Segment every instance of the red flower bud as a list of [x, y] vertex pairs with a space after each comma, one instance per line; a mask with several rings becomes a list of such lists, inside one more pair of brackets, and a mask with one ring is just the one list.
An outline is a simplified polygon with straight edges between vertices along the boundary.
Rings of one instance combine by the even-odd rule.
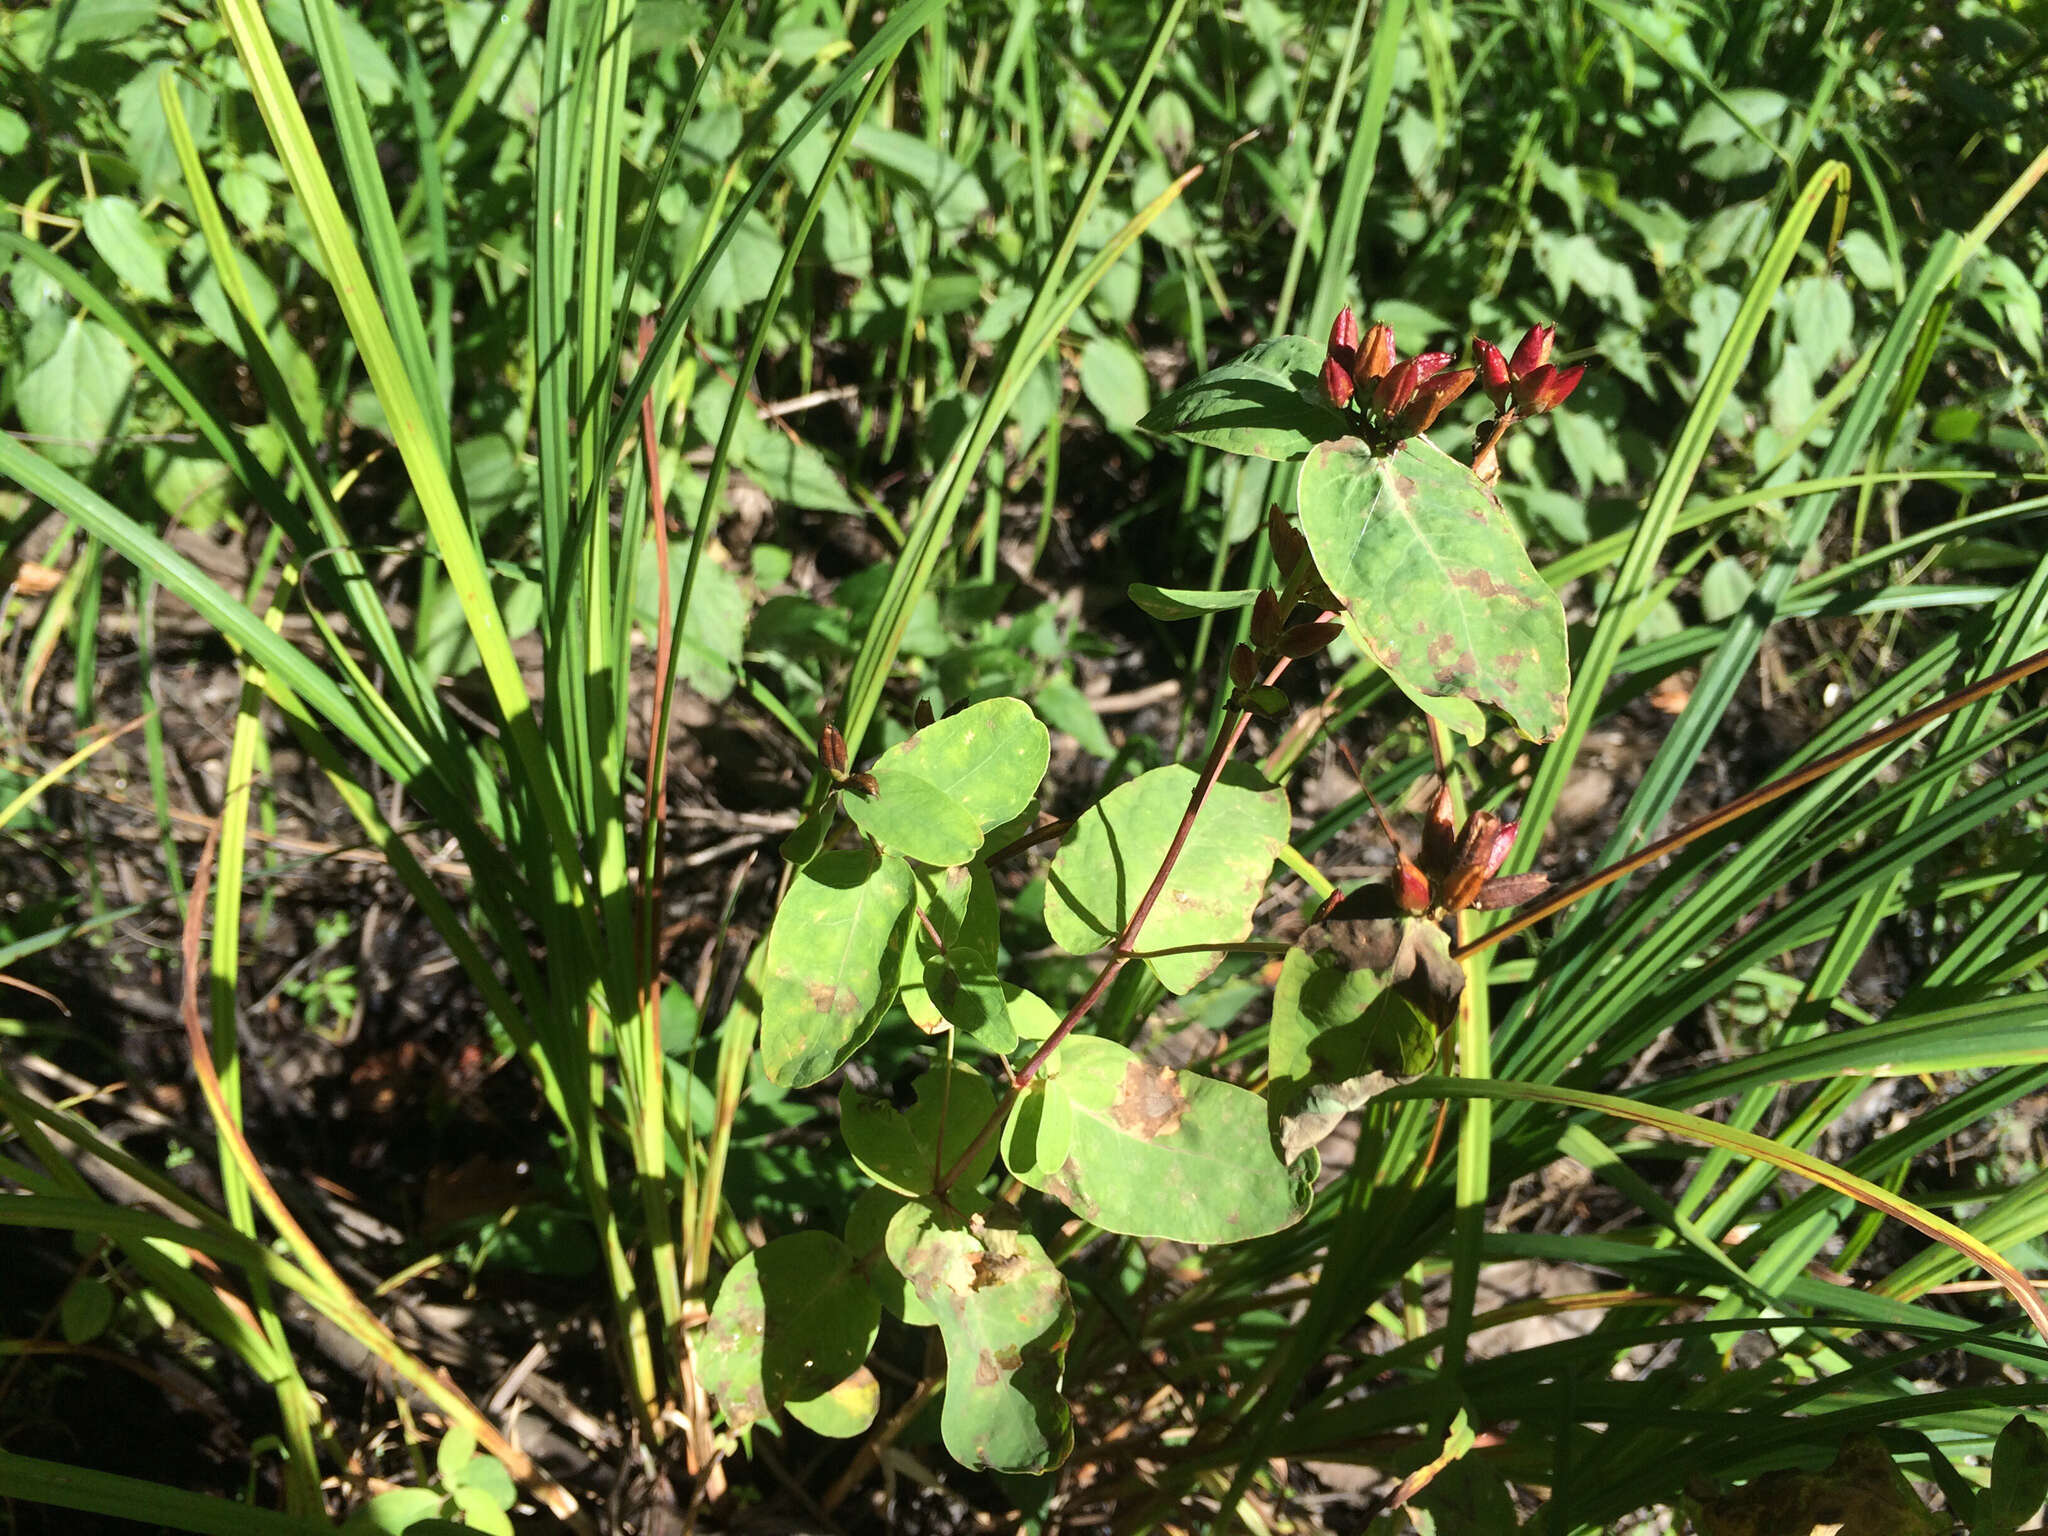
[[1321, 379], [1324, 392], [1330, 404], [1341, 410], [1350, 404], [1354, 393], [1354, 381], [1350, 371], [1333, 351], [1322, 366]]
[[1521, 376], [1547, 363], [1552, 350], [1554, 326], [1536, 325], [1526, 332], [1509, 361], [1511, 374]]
[[1447, 373], [1438, 373], [1422, 385], [1395, 425], [1395, 430], [1404, 436], [1427, 431], [1444, 409], [1465, 392], [1477, 376], [1477, 369], [1466, 368]]
[[1394, 366], [1396, 354], [1394, 334], [1391, 327], [1383, 323], [1377, 323], [1370, 327], [1359, 344], [1354, 378], [1359, 387], [1381, 380]]
[[1359, 332], [1353, 311], [1347, 306], [1336, 317], [1330, 333], [1327, 353], [1329, 360], [1340, 365], [1348, 375], [1356, 366]]
[[1509, 398], [1511, 381], [1507, 361], [1493, 343], [1482, 338], [1474, 337], [1473, 343], [1483, 388], [1497, 411], [1505, 407]]
[[1373, 398], [1373, 409], [1382, 418], [1390, 419], [1403, 410], [1414, 396], [1419, 383], [1416, 359], [1411, 358], [1394, 366], [1378, 383]]

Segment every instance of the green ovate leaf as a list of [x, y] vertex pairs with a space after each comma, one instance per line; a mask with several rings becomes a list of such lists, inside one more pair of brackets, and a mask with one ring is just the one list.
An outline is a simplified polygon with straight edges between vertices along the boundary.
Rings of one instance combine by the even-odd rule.
[[1072, 1448], [1071, 1420], [1061, 1389], [1066, 1348], [1075, 1317], [1065, 1280], [1037, 1240], [1001, 1207], [975, 1217], [913, 1201], [894, 1216], [887, 1233], [887, 1255], [940, 1328], [949, 1364], [940, 1427], [948, 1451], [963, 1464], [1009, 1472], [1038, 1473], [1060, 1465]]
[[[934, 1190], [937, 1174], [950, 1170], [996, 1113], [994, 1094], [985, 1076], [958, 1065], [941, 1065], [925, 1073], [915, 1084], [915, 1104], [903, 1112], [882, 1100], [869, 1098], [845, 1084], [840, 1091], [841, 1133], [858, 1166], [881, 1185], [904, 1195], [922, 1196]], [[954, 1182], [970, 1189], [990, 1167], [996, 1149], [992, 1138]]]
[[[991, 956], [999, 947], [999, 907], [993, 883], [984, 864], [976, 863], [937, 869], [913, 868], [917, 903], [947, 952], [963, 946]], [[950, 1020], [927, 989], [928, 968], [940, 954], [923, 922], [913, 922], [903, 955], [900, 999], [915, 1025], [929, 1033], [940, 1033], [949, 1027]]]
[[913, 774], [965, 807], [982, 833], [1011, 820], [1030, 803], [1047, 770], [1050, 752], [1050, 734], [1023, 700], [1003, 696], [978, 703], [925, 727], [878, 757], [871, 770], [886, 790], [891, 775]]
[[1538, 576], [1497, 498], [1470, 470], [1423, 439], [1411, 439], [1389, 456], [1375, 456], [1360, 439], [1348, 438], [1313, 449], [1302, 467], [1299, 490], [1300, 524], [1320, 572], [1370, 653], [1411, 696], [1469, 699], [1502, 711], [1531, 740], [1551, 740], [1565, 724], [1569, 679], [1564, 613], [1558, 598]]
[[1324, 344], [1299, 336], [1284, 336], [1255, 346], [1236, 359], [1173, 391], [1144, 416], [1138, 425], [1155, 432], [1175, 435], [1229, 452], [1277, 460], [1297, 459], [1317, 444], [1343, 437], [1348, 430], [1344, 416], [1322, 400], [1320, 374], [1326, 352]]
[[763, 1066], [772, 1082], [798, 1088], [818, 1081], [842, 1064], [872, 1033], [893, 997], [907, 925], [913, 916], [910, 867], [893, 854], [876, 860], [863, 850], [825, 852], [796, 872], [767, 938], [762, 986], [761, 1049]]
[[925, 864], [942, 867], [961, 865], [973, 858], [982, 845], [982, 832], [973, 813], [928, 780], [899, 766], [885, 776], [877, 772], [878, 789], [870, 796], [850, 790], [842, 797], [845, 811], [854, 823], [889, 850]]
[[998, 1055], [1006, 1055], [1016, 1047], [1019, 1038], [1008, 1016], [1007, 996], [990, 955], [971, 946], [957, 945], [927, 963], [924, 979], [927, 993], [946, 1021], [981, 1048]]
[[1295, 948], [1287, 954], [1274, 992], [1269, 1036], [1268, 1111], [1280, 1138], [1281, 1157], [1289, 1160], [1331, 1134], [1344, 1117], [1387, 1088], [1431, 1066], [1435, 1034], [1412, 1002], [1396, 990], [1388, 973], [1346, 966], [1336, 955]]
[[[906, 1196], [871, 1184], [856, 1197], [845, 1226], [846, 1245], [859, 1257], [869, 1287], [884, 1308], [910, 1326], [935, 1326], [937, 1319], [918, 1297], [885, 1253], [885, 1239], [891, 1221], [909, 1202]], [[980, 1208], [969, 1192], [955, 1192], [968, 1197], [954, 1202]]]
[[1198, 1243], [1236, 1242], [1284, 1229], [1302, 1217], [1311, 1201], [1319, 1159], [1308, 1153], [1284, 1164], [1274, 1148], [1265, 1099], [1247, 1090], [1196, 1073], [1149, 1065], [1127, 1048], [1099, 1037], [1077, 1035], [1067, 1039], [1014, 1105], [1004, 1144], [1010, 1169], [1021, 1181], [1058, 1199], [1079, 1216], [1112, 1232]]
[[855, 1254], [829, 1232], [807, 1231], [780, 1237], [740, 1259], [722, 1283], [697, 1357], [701, 1378], [735, 1429], [754, 1423], [790, 1401], [814, 1398], [851, 1374], [864, 1361], [879, 1328], [880, 1304], [855, 1267]]
[[45, 440], [36, 444], [38, 452], [52, 463], [75, 468], [89, 465], [107, 446], [126, 407], [136, 367], [129, 351], [113, 333], [95, 321], [75, 315], [54, 330], [54, 344], [40, 354], [33, 334], [25, 350], [26, 368], [15, 396], [15, 407], [25, 431]]
[[1990, 1486], [1977, 1495], [1971, 1536], [2010, 1536], [2041, 1510], [2048, 1498], [2048, 1435], [2037, 1425], [2023, 1416], [2015, 1416], [2000, 1433], [1993, 1449]]
[[1130, 584], [1128, 591], [1132, 601], [1146, 613], [1164, 621], [1173, 621], [1238, 610], [1251, 606], [1256, 601], [1261, 588], [1210, 591], [1191, 589], [1166, 589], [1147, 583]]
[[866, 1432], [876, 1418], [880, 1401], [879, 1382], [867, 1366], [863, 1365], [819, 1397], [785, 1404], [790, 1416], [816, 1433], [832, 1438], [853, 1438]]
[[162, 303], [171, 302], [165, 252], [152, 235], [148, 224], [133, 201], [120, 196], [100, 196], [87, 201], [82, 214], [83, 228], [92, 247], [123, 282], [147, 299]]
[[[1199, 778], [1192, 769], [1170, 764], [1119, 786], [1081, 817], [1063, 842], [1049, 872], [1045, 916], [1052, 939], [1071, 954], [1086, 954], [1113, 940], [1129, 921], [1160, 868]], [[1289, 816], [1285, 794], [1244, 769], [1233, 767], [1212, 788], [1160, 895], [1136, 938], [1140, 951], [1245, 940], [1274, 861], [1288, 834]], [[1220, 952], [1158, 956], [1147, 961], [1162, 984], [1178, 995], [1187, 992], [1220, 963]]]

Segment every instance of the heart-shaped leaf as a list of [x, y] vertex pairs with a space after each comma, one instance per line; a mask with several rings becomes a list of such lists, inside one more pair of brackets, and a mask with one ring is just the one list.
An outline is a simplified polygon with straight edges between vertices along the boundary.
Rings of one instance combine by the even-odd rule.
[[1197, 1243], [1236, 1242], [1283, 1229], [1306, 1214], [1319, 1161], [1310, 1153], [1284, 1164], [1275, 1150], [1264, 1099], [1252, 1092], [1197, 1073], [1147, 1064], [1127, 1048], [1098, 1036], [1070, 1036], [1014, 1105], [1004, 1151], [1012, 1173], [1107, 1231]]
[[842, 1381], [819, 1396], [808, 1400], [788, 1402], [785, 1406], [791, 1417], [820, 1435], [844, 1439], [862, 1435], [871, 1426], [878, 1412], [880, 1397], [878, 1380], [866, 1365], [862, 1365]]
[[[1113, 940], [1124, 928], [1160, 868], [1199, 778], [1192, 769], [1170, 764], [1117, 787], [1081, 817], [1065, 839], [1049, 871], [1045, 916], [1052, 939], [1071, 954], [1086, 954]], [[1212, 788], [1161, 893], [1137, 938], [1138, 950], [1241, 941], [1251, 933], [1252, 916], [1289, 827], [1286, 796], [1247, 770], [1232, 768]], [[1162, 984], [1177, 994], [1185, 993], [1215, 969], [1222, 955], [1198, 952], [1154, 957], [1147, 961]]]
[[795, 1088], [817, 1082], [841, 1065], [871, 1034], [893, 999], [901, 962], [899, 952], [913, 914], [910, 866], [891, 854], [876, 861], [864, 849], [823, 853], [795, 873], [768, 936], [761, 988], [761, 1049], [763, 1066], [772, 1081]]
[[1390, 456], [1376, 456], [1358, 438], [1347, 438], [1313, 448], [1301, 469], [1299, 496], [1300, 523], [1319, 571], [1373, 656], [1410, 695], [1467, 699], [1499, 709], [1530, 739], [1549, 740], [1563, 728], [1569, 678], [1564, 614], [1557, 595], [1538, 576], [1498, 500], [1471, 470], [1421, 438], [1411, 439]]
[[792, 1400], [812, 1399], [849, 1376], [865, 1359], [879, 1327], [880, 1306], [865, 1280], [856, 1271], [854, 1254], [838, 1238], [822, 1231], [803, 1231], [780, 1237], [742, 1258], [724, 1278], [698, 1353], [700, 1378], [736, 1429], [747, 1426]]
[[885, 792], [892, 774], [913, 774], [965, 808], [983, 833], [1014, 818], [1027, 806], [1042, 781], [1049, 762], [1050, 735], [1028, 704], [1017, 698], [999, 697], [977, 703], [923, 728], [876, 759], [872, 771]]
[[974, 857], [982, 845], [982, 830], [973, 812], [923, 777], [899, 766], [884, 774], [877, 765], [875, 793], [863, 794], [850, 790], [841, 798], [846, 813], [855, 824], [890, 851], [934, 867], [962, 866]]
[[1060, 1465], [1072, 1448], [1071, 1420], [1060, 1390], [1066, 1349], [1075, 1317], [1065, 1279], [1035, 1238], [1001, 1207], [972, 1217], [920, 1201], [907, 1204], [889, 1224], [887, 1254], [937, 1321], [949, 1361], [940, 1427], [948, 1451], [966, 1466], [1036, 1474]]
[[1301, 336], [1284, 336], [1262, 343], [1168, 395], [1139, 421], [1142, 427], [1234, 453], [1278, 460], [1298, 459], [1314, 445], [1344, 436], [1348, 429], [1344, 417], [1322, 399], [1320, 377], [1325, 345]]
[[[925, 1195], [935, 1187], [935, 1176], [951, 1168], [997, 1111], [994, 1096], [985, 1077], [962, 1066], [937, 1066], [923, 1075], [914, 1086], [915, 1102], [908, 1111], [900, 1111], [883, 1100], [865, 1097], [846, 1084], [840, 1091], [841, 1133], [857, 1164], [882, 1186], [906, 1195]], [[995, 1148], [992, 1140], [954, 1183], [971, 1188], [992, 1163]]]

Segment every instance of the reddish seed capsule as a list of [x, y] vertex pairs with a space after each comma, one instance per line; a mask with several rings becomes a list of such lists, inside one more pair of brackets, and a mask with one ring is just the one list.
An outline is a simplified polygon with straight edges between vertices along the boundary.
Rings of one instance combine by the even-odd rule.
[[1433, 351], [1417, 354], [1413, 359], [1416, 368], [1418, 384], [1427, 382], [1448, 367], [1455, 359], [1455, 354], [1449, 352]]
[[1329, 403], [1341, 410], [1349, 405], [1353, 397], [1355, 387], [1352, 374], [1334, 354], [1325, 359], [1321, 373], [1321, 379], [1324, 391]]
[[1395, 364], [1396, 354], [1394, 333], [1391, 327], [1383, 323], [1376, 323], [1367, 330], [1359, 345], [1354, 380], [1360, 388], [1380, 380], [1388, 374]]
[[1501, 910], [1523, 904], [1545, 893], [1550, 887], [1550, 877], [1540, 872], [1529, 872], [1523, 874], [1492, 879], [1482, 886], [1471, 905], [1478, 910]]
[[1419, 914], [1429, 910], [1433, 899], [1429, 880], [1418, 866], [1404, 853], [1398, 853], [1397, 878], [1395, 893], [1397, 903], [1402, 911], [1413, 914]]
[[835, 725], [828, 723], [823, 726], [820, 744], [820, 760], [825, 772], [836, 781], [845, 779], [849, 765], [848, 751], [842, 734]]
[[1525, 414], [1537, 414], [1539, 410], [1535, 403], [1543, 391], [1550, 387], [1556, 375], [1556, 370], [1552, 365], [1544, 364], [1528, 372], [1517, 372], [1514, 376], [1512, 387], [1513, 398], [1518, 408]]
[[1336, 317], [1330, 333], [1327, 352], [1329, 360], [1338, 364], [1349, 374], [1356, 368], [1359, 331], [1353, 311], [1347, 305]]
[[1560, 370], [1545, 367], [1549, 376], [1541, 387], [1534, 392], [1529, 408], [1532, 412], [1542, 413], [1554, 410], [1566, 400], [1577, 386], [1586, 371], [1584, 364]]
[[1396, 424], [1396, 430], [1406, 435], [1427, 431], [1434, 423], [1443, 410], [1463, 394], [1477, 378], [1477, 369], [1468, 368], [1446, 373], [1438, 373], [1423, 384]]
[[1554, 336], [1554, 326], [1536, 325], [1526, 332], [1509, 361], [1510, 372], [1518, 377], [1546, 364], [1550, 357]]
[[1424, 825], [1422, 859], [1424, 867], [1433, 875], [1440, 877], [1447, 875], [1455, 862], [1457, 842], [1451, 793], [1447, 784], [1439, 787]]
[[1412, 358], [1397, 365], [1380, 380], [1373, 397], [1373, 409], [1382, 419], [1391, 419], [1400, 413], [1414, 396], [1418, 383], [1416, 360]]
[[1484, 860], [1485, 871], [1489, 879], [1498, 873], [1511, 852], [1517, 836], [1519, 827], [1519, 822], [1509, 822], [1500, 826], [1495, 833]]
[[862, 771], [851, 775], [845, 782], [849, 789], [864, 797], [872, 797], [879, 792], [879, 784], [873, 773]]
[[1505, 407], [1510, 396], [1511, 382], [1508, 365], [1498, 347], [1488, 340], [1475, 337], [1473, 343], [1478, 363], [1478, 372], [1483, 388], [1497, 411]]
[[935, 711], [929, 699], [919, 699], [914, 706], [913, 715], [914, 728], [920, 730], [934, 723]]
[[1257, 677], [1257, 658], [1250, 646], [1241, 644], [1234, 648], [1229, 661], [1229, 674], [1233, 684], [1239, 688], [1250, 688]]

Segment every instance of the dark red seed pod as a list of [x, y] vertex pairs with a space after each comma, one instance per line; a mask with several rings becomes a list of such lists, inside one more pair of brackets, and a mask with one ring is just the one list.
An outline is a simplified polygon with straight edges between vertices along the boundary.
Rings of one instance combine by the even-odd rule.
[[1419, 383], [1416, 360], [1412, 358], [1398, 364], [1379, 381], [1373, 397], [1373, 410], [1383, 419], [1390, 420], [1398, 415], [1414, 396]]
[[913, 723], [914, 729], [920, 730], [932, 724], [936, 718], [934, 708], [928, 699], [918, 699], [913, 710]]
[[864, 797], [872, 797], [879, 792], [879, 783], [871, 772], [862, 771], [850, 775], [845, 782], [848, 789]]
[[1537, 414], [1555, 410], [1568, 398], [1585, 374], [1585, 365], [1576, 365], [1562, 370], [1546, 369], [1549, 375], [1545, 383], [1534, 392], [1528, 408]]

